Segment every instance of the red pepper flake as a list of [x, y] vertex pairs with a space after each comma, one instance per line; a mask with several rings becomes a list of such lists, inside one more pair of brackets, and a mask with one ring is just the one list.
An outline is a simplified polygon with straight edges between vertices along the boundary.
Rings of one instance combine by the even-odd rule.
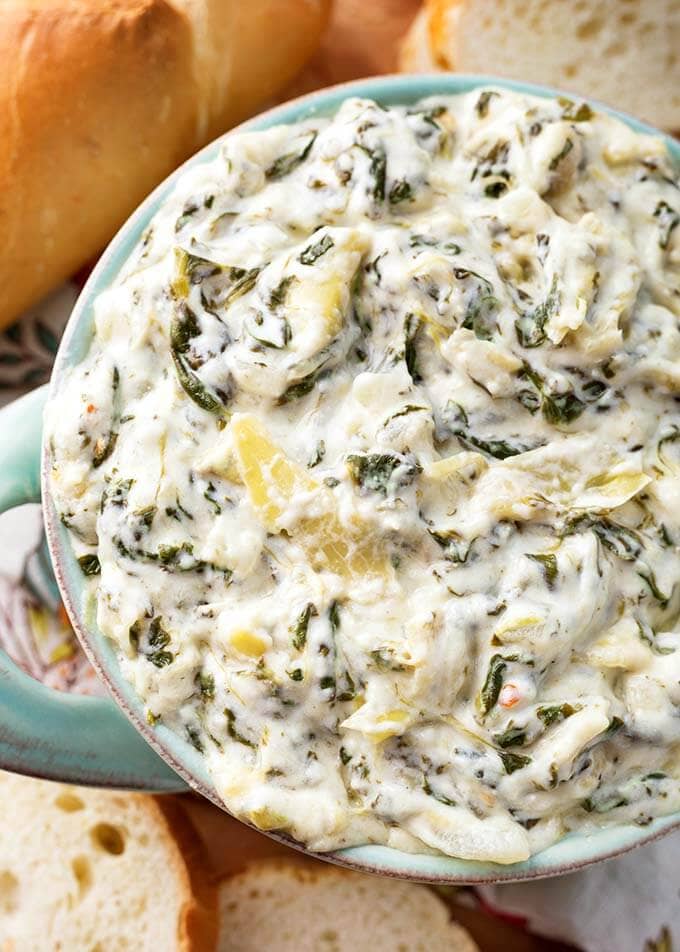
[[511, 683], [507, 683], [502, 687], [499, 697], [499, 705], [505, 708], [512, 708], [521, 700], [521, 694], [517, 687]]
[[96, 411], [96, 409], [95, 405], [91, 403], [87, 405], [86, 409], [87, 413], [92, 413]]

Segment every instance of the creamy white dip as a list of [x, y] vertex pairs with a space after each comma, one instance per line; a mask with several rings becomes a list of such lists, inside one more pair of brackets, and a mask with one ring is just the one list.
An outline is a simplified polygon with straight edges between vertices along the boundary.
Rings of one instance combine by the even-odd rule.
[[54, 498], [90, 580], [99, 626], [118, 648], [122, 670], [146, 704], [150, 722], [167, 724], [201, 750], [228, 810], [264, 829], [283, 830], [317, 851], [370, 841], [504, 863], [521, 860], [571, 830], [650, 818], [680, 809], [680, 405], [680, 191], [664, 144], [578, 103], [489, 90], [387, 110], [368, 100], [348, 99], [334, 117], [231, 136], [216, 160], [184, 173], [114, 285], [96, 300], [95, 336], [87, 357], [66, 376], [47, 414]]

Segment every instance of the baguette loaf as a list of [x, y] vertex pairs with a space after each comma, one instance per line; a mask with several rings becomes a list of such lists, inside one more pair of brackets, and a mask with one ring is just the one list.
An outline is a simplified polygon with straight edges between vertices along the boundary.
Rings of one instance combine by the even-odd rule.
[[572, 0], [427, 0], [425, 9], [418, 14], [403, 45], [400, 60], [402, 70], [416, 73], [436, 69], [496, 75], [550, 85], [599, 99], [669, 131], [680, 131], [680, 3], [676, 0]]
[[251, 865], [246, 871], [224, 881], [220, 887], [219, 910], [220, 926], [218, 952], [379, 952], [477, 952], [477, 947], [467, 932], [450, 920], [447, 906], [425, 886], [320, 866], [302, 866], [289, 861], [267, 861]]
[[213, 952], [216, 935], [215, 888], [209, 882], [196, 847], [197, 838], [181, 810], [172, 799], [70, 787], [0, 772], [0, 949], [4, 952], [183, 952]]
[[103, 247], [142, 198], [176, 166], [206, 142], [255, 111], [296, 73], [317, 45], [331, 0], [114, 0], [6, 0], [0, 7], [0, 219], [4, 249], [0, 261], [0, 328], [85, 263]]

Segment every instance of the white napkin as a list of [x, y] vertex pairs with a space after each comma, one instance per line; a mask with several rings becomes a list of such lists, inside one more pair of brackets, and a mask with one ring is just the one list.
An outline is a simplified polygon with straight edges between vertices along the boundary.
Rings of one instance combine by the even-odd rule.
[[529, 931], [570, 943], [587, 952], [672, 952], [680, 947], [680, 831], [616, 858], [561, 877], [531, 882], [484, 887], [478, 890], [491, 908], [526, 918]]

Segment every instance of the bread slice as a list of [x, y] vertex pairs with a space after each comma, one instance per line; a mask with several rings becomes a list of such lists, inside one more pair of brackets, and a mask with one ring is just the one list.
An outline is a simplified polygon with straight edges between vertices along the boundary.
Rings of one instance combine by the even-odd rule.
[[[673, 0], [569, 0], [428, 0], [426, 13], [429, 49], [432, 60], [443, 68], [468, 73], [491, 74], [555, 86], [599, 99], [669, 131], [680, 130], [680, 2]], [[417, 18], [402, 49], [401, 68], [410, 71], [423, 71], [423, 21]]]
[[378, 952], [475, 952], [477, 947], [466, 931], [450, 920], [448, 908], [429, 888], [411, 883], [351, 872], [321, 865], [303, 866], [290, 860], [258, 862], [222, 883], [219, 896], [220, 924], [218, 952]]
[[401, 70], [405, 72], [424, 73], [437, 71], [439, 67], [430, 48], [429, 35], [430, 28], [428, 11], [424, 6], [418, 13], [401, 45], [399, 56], [399, 63]]
[[71, 787], [0, 772], [0, 949], [4, 952], [214, 952], [216, 931], [215, 892], [194, 853], [197, 840], [181, 810], [173, 800], [142, 795]]

